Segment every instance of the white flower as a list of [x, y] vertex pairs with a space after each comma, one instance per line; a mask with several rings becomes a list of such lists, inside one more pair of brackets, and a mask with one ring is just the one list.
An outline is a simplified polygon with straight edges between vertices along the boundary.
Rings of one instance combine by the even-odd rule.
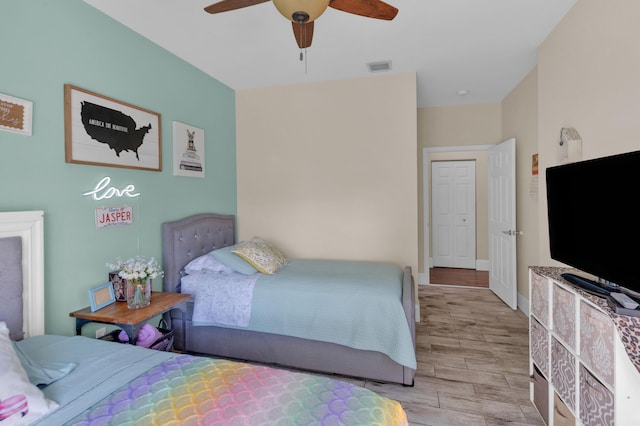
[[164, 272], [159, 269], [159, 265], [153, 257], [147, 259], [141, 256], [137, 256], [124, 261], [118, 257], [115, 263], [107, 263], [106, 266], [112, 270], [119, 270], [118, 275], [122, 278], [129, 280], [143, 280], [148, 278], [153, 279], [159, 277], [163, 277]]

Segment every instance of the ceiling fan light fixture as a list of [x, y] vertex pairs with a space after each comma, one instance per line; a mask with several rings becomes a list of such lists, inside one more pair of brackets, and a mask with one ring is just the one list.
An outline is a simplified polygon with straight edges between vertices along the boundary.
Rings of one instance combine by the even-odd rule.
[[[274, 5], [281, 14], [290, 21], [298, 23], [303, 23], [312, 22], [325, 12], [329, 4], [330, 0], [273, 0]], [[300, 21], [305, 18], [306, 14], [306, 20]]]

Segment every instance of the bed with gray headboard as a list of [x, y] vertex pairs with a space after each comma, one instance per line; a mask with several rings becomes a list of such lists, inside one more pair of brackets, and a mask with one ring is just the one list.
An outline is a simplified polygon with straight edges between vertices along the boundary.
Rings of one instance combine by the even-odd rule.
[[[412, 385], [416, 366], [409, 367], [393, 360], [387, 354], [371, 350], [359, 349], [336, 343], [251, 330], [240, 327], [230, 327], [211, 325], [194, 325], [192, 320], [194, 303], [190, 302], [185, 318], [180, 312], [172, 312], [170, 320], [176, 333], [176, 348], [187, 352], [285, 366], [326, 373], [330, 373], [408, 385]], [[185, 266], [195, 259], [216, 250], [235, 245], [235, 216], [206, 213], [191, 216], [162, 224], [163, 266], [165, 274], [163, 281], [163, 291], [180, 292]], [[415, 296], [414, 283], [410, 266], [400, 269], [398, 286], [402, 288], [398, 302], [410, 336], [410, 343], [415, 358]], [[284, 304], [274, 308], [281, 310]], [[354, 310], [358, 310], [356, 299]], [[183, 341], [185, 347], [179, 347]], [[185, 336], [180, 335], [185, 329]]]

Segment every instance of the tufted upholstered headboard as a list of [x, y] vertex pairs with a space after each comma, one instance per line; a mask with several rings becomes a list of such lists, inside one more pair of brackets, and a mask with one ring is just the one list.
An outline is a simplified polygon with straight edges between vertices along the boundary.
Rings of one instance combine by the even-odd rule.
[[24, 337], [23, 322], [23, 300], [22, 296], [23, 290], [22, 263], [22, 239], [18, 236], [0, 238], [0, 321], [6, 322], [10, 332], [10, 336], [11, 340], [22, 340]]
[[224, 215], [207, 213], [205, 214], [198, 214], [174, 221], [162, 223], [162, 266], [165, 273], [163, 281], [163, 291], [172, 292], [180, 292], [180, 281], [183, 269], [190, 261], [215, 249], [221, 248], [235, 244], [235, 217], [231, 215]]
[[0, 254], [0, 262], [5, 264], [0, 273], [0, 297], [5, 301], [0, 303], [0, 319], [7, 322], [13, 340], [44, 334], [45, 330], [44, 277], [44, 211], [16, 211], [14, 212], [0, 212], [0, 236], [3, 240], [3, 248]]

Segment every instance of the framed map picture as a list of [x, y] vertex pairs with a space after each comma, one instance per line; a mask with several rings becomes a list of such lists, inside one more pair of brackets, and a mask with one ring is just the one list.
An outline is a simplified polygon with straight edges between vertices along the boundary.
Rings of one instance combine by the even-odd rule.
[[161, 116], [157, 113], [67, 84], [64, 86], [65, 94], [65, 162], [156, 171], [162, 171], [161, 140]]
[[175, 176], [205, 177], [205, 147], [204, 130], [196, 127], [179, 122], [173, 121], [173, 168]]

